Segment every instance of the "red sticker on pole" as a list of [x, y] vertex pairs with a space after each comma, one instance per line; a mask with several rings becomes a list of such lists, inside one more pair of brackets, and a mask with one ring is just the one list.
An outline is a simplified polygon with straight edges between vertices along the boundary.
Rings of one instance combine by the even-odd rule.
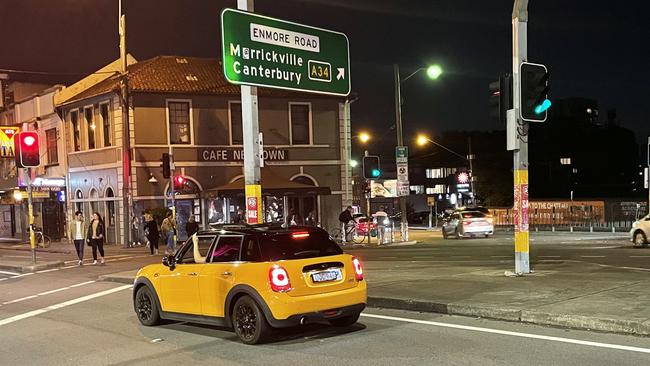
[[529, 231], [529, 217], [528, 210], [529, 212], [528, 189], [528, 184], [522, 184], [521, 187], [521, 231]]
[[250, 224], [257, 224], [258, 222], [258, 201], [256, 197], [248, 197], [247, 200], [247, 223]]

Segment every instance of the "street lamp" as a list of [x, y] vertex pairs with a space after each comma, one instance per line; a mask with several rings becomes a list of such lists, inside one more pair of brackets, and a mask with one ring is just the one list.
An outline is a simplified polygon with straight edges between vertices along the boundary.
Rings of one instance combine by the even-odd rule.
[[371, 139], [371, 135], [369, 133], [365, 132], [361, 132], [357, 137], [360, 142], [365, 144], [366, 143]]
[[[401, 84], [419, 72], [425, 69], [424, 67], [419, 68], [404, 78], [400, 78], [399, 64], [394, 64], [395, 101], [397, 144], [404, 152], [407, 149], [404, 147], [401, 108], [402, 104], [401, 97]], [[408, 226], [407, 217], [406, 200], [399, 196], [401, 219], [401, 237], [403, 241], [408, 241]], [[427, 73], [427, 76], [431, 79], [436, 79], [440, 77], [443, 71], [439, 65], [431, 65], [426, 69]]]
[[351, 167], [354, 168], [358, 166], [358, 162], [355, 160], [350, 160], [350, 162], [349, 162]]

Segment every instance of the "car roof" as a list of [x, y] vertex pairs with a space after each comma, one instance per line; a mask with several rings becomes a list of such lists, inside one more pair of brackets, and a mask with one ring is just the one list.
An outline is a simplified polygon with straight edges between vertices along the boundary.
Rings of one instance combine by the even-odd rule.
[[257, 224], [253, 225], [245, 224], [218, 224], [216, 225], [211, 225], [209, 229], [199, 230], [196, 235], [226, 235], [230, 234], [235, 235], [250, 235], [289, 234], [298, 231], [316, 232], [325, 230], [312, 226], [295, 226], [285, 227], [280, 224]]

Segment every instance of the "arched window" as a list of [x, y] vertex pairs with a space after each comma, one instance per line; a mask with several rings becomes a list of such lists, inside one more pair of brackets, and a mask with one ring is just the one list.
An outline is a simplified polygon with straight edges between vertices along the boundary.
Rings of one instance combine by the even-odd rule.
[[[196, 195], [200, 194], [201, 190], [199, 186], [193, 179], [187, 177], [186, 176], [182, 187], [180, 188], [176, 187], [174, 192], [178, 195]], [[169, 193], [169, 188], [168, 191]]]
[[91, 210], [91, 214], [95, 212], [97, 212], [98, 208], [97, 209], [98, 204], [98, 200], [97, 202], [98, 196], [98, 191], [94, 188], [93, 187], [90, 191], [89, 198], [91, 199], [90, 204]]
[[[75, 211], [83, 211], [83, 202], [76, 202], [75, 205]], [[83, 195], [82, 191], [78, 189], [75, 193], [75, 199], [79, 199], [79, 200], [83, 199]]]
[[115, 203], [112, 199], [114, 196], [113, 188], [107, 188], [105, 192], [105, 197], [109, 199], [106, 203], [106, 211], [105, 220], [108, 226], [114, 226], [115, 224]]
[[316, 186], [316, 184], [312, 178], [311, 178], [307, 176], [301, 175], [293, 178], [292, 181], [303, 184], [307, 185]]

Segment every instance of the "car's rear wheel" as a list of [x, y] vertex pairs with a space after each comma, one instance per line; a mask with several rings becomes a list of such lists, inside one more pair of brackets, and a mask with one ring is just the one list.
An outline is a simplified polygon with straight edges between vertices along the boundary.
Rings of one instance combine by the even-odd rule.
[[142, 286], [137, 290], [134, 302], [134, 308], [140, 323], [147, 326], [151, 326], [159, 324], [161, 320], [159, 311], [154, 297], [150, 289], [146, 286]]
[[232, 315], [233, 325], [235, 332], [242, 342], [246, 344], [256, 344], [262, 342], [267, 339], [271, 332], [271, 328], [259, 306], [250, 296], [242, 296], [235, 304]]
[[342, 327], [349, 326], [354, 324], [358, 321], [360, 314], [361, 313], [357, 313], [352, 315], [338, 318], [329, 320], [330, 324], [337, 327]]
[[455, 231], [455, 237], [459, 240], [461, 240], [463, 237], [458, 230], [457, 228]]
[[647, 239], [645, 235], [642, 231], [638, 230], [640, 231], [636, 231], [634, 235], [634, 244], [637, 246], [647, 246]]

